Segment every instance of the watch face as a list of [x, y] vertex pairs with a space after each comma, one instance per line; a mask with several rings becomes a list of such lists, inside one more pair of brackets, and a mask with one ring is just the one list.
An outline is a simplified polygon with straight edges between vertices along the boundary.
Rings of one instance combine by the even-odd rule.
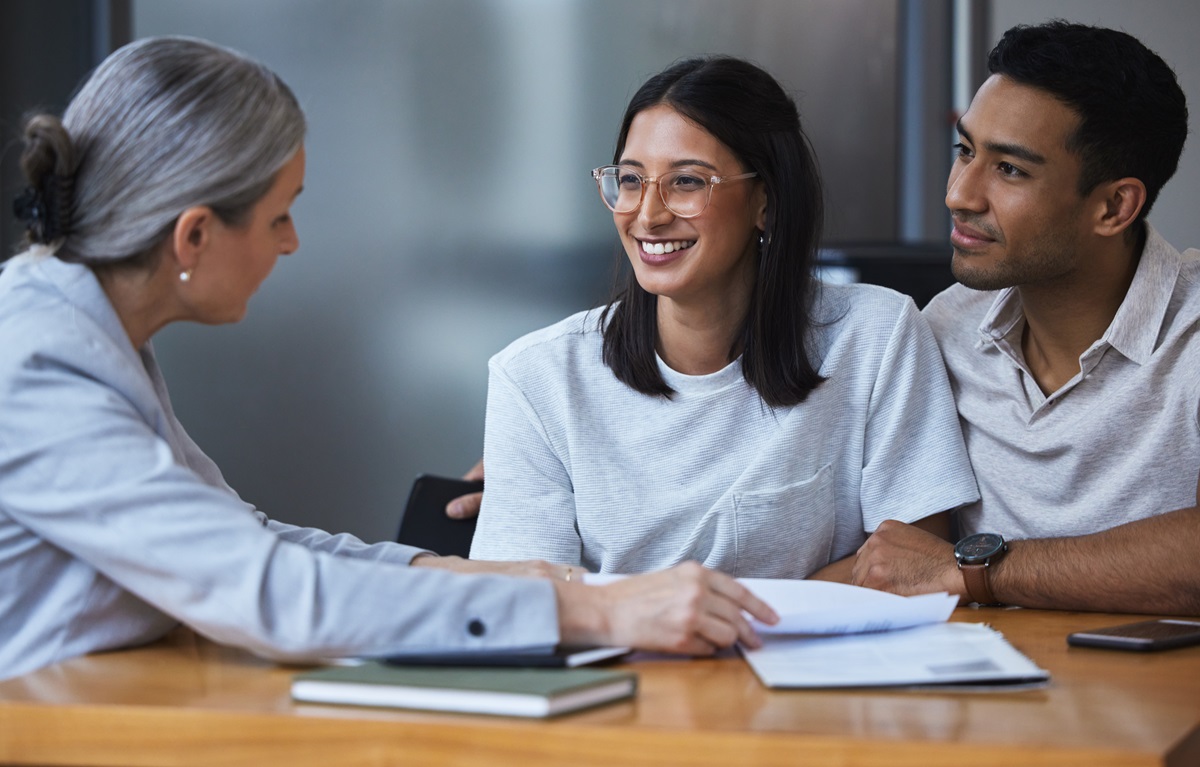
[[978, 533], [966, 537], [959, 541], [955, 548], [955, 552], [961, 561], [968, 563], [975, 563], [984, 561], [1002, 551], [1004, 546], [1004, 540], [1000, 535], [991, 533]]

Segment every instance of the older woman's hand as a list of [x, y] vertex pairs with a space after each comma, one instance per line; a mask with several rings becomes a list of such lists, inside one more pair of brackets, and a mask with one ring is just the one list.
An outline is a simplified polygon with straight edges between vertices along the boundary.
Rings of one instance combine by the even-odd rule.
[[707, 569], [693, 561], [660, 572], [626, 578], [601, 586], [577, 585], [573, 582], [556, 582], [562, 642], [571, 644], [588, 643], [628, 646], [640, 649], [698, 655], [709, 655], [738, 641], [756, 648], [761, 644], [743, 612], [768, 624], [779, 621], [775, 611], [730, 576]]
[[568, 582], [582, 573], [581, 568], [554, 564], [540, 560], [508, 561], [471, 560], [456, 556], [440, 556], [433, 554], [419, 554], [411, 562], [411, 566], [442, 569], [465, 574], [494, 574], [524, 577], [533, 577], [553, 579]]

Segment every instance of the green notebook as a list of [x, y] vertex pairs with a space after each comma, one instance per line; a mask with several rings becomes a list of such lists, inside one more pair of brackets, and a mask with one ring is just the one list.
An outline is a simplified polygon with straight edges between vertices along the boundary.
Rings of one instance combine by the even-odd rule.
[[573, 668], [399, 667], [370, 662], [361, 665], [328, 667], [295, 675], [290, 692], [295, 700], [308, 702], [391, 707], [529, 717], [548, 717], [630, 697], [636, 693], [637, 675], [628, 671]]

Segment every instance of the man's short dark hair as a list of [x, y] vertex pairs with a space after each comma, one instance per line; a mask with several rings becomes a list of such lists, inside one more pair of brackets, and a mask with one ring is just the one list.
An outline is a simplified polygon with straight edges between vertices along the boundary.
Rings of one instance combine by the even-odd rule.
[[1048, 92], [1073, 110], [1081, 119], [1077, 130], [1068, 140], [1067, 148], [1082, 158], [1079, 193], [1086, 196], [1101, 183], [1127, 177], [1136, 177], [1146, 185], [1147, 197], [1138, 220], [1148, 213], [1163, 186], [1176, 171], [1188, 130], [1187, 101], [1169, 64], [1134, 37], [1121, 31], [1056, 21], [1034, 26], [1017, 26], [1008, 30], [988, 56], [988, 71]]

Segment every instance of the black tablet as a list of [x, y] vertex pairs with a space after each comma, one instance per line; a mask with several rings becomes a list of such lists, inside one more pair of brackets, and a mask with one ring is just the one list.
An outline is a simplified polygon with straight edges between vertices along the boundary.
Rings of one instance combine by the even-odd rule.
[[398, 542], [430, 550], [443, 555], [468, 556], [476, 524], [476, 518], [462, 520], [449, 518], [445, 512], [446, 505], [453, 499], [466, 494], [483, 491], [484, 482], [431, 475], [426, 474], [417, 477], [410, 492], [397, 537]]

